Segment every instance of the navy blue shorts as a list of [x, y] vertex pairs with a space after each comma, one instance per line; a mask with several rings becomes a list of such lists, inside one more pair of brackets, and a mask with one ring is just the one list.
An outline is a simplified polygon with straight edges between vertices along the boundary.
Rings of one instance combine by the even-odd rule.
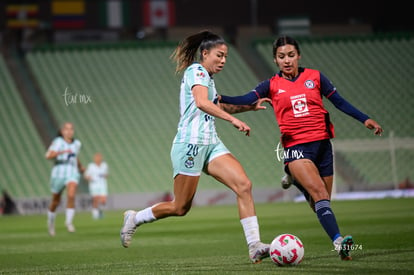
[[284, 156], [285, 172], [290, 174], [288, 167], [288, 163], [298, 159], [308, 159], [315, 163], [321, 177], [332, 176], [333, 174], [333, 156], [332, 145], [329, 139], [324, 139], [326, 140], [317, 141], [295, 145], [290, 147], [284, 148]]

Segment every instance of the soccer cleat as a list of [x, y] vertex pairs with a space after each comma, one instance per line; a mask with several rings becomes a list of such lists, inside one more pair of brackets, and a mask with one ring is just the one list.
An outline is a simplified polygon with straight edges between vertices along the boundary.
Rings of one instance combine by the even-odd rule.
[[341, 243], [341, 248], [339, 254], [341, 258], [341, 260], [352, 260], [352, 258], [350, 255], [350, 250], [352, 250], [352, 245], [353, 247], [354, 243], [352, 236], [348, 235], [346, 236], [345, 236]]
[[124, 219], [122, 227], [120, 231], [120, 233], [121, 243], [123, 247], [128, 248], [132, 240], [132, 236], [133, 236], [136, 230], [137, 226], [134, 221], [135, 216], [137, 212], [132, 210], [129, 210], [124, 212]]
[[283, 189], [287, 189], [292, 185], [293, 181], [293, 179], [290, 175], [286, 174], [281, 178], [281, 184]]
[[342, 260], [347, 261], [352, 260], [352, 258], [350, 254], [350, 249], [351, 251], [354, 244], [354, 242], [352, 236], [348, 235], [343, 238], [341, 237], [337, 239], [334, 243], [335, 249], [338, 253], [341, 259]]
[[262, 259], [269, 257], [269, 252], [270, 246], [269, 244], [265, 244], [261, 242], [257, 242], [249, 246], [249, 253], [250, 259], [254, 264], [259, 263], [263, 260]]
[[51, 237], [54, 237], [55, 235], [55, 226], [53, 222], [48, 221], [48, 232]]
[[66, 224], [65, 225], [69, 233], [74, 233], [76, 231], [74, 225], [70, 223]]

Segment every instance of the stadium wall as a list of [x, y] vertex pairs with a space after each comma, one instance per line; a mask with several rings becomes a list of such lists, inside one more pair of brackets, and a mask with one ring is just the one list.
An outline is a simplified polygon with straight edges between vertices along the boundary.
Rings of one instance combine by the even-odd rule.
[[[105, 211], [114, 210], [112, 211], [132, 209], [136, 210], [145, 208], [161, 201], [172, 200], [172, 195], [167, 192], [156, 192], [152, 193], [118, 194], [109, 195]], [[281, 203], [286, 201], [305, 202], [304, 197], [294, 188], [285, 190], [274, 188], [253, 188], [253, 196], [256, 204], [261, 203]], [[346, 192], [335, 194], [332, 199], [333, 200], [379, 199], [388, 198], [403, 198], [414, 197], [414, 189], [391, 189], [389, 190]], [[193, 207], [217, 205], [236, 205], [236, 197], [232, 191], [224, 189], [222, 190], [201, 190], [196, 193], [193, 202]], [[50, 198], [42, 197], [44, 198], [28, 198], [16, 200], [17, 207], [20, 215], [30, 215], [47, 213]], [[86, 194], [77, 195], [76, 202], [76, 212], [85, 212], [91, 210], [92, 202], [90, 196]], [[64, 210], [65, 200], [64, 199], [56, 211], [62, 213]]]

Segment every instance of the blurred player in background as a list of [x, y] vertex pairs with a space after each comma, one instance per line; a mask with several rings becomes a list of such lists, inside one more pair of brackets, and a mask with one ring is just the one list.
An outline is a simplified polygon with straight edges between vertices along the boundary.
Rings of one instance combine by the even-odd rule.
[[373, 129], [375, 135], [381, 135], [383, 130], [379, 124], [357, 109], [343, 98], [339, 94], [328, 78], [318, 71], [306, 68], [299, 67], [300, 51], [297, 41], [290, 37], [284, 36], [276, 40], [273, 45], [273, 53], [274, 61], [281, 70], [275, 76], [262, 82], [254, 89], [243, 96], [234, 97], [220, 96], [221, 102], [232, 104], [253, 104], [261, 98], [270, 98], [281, 133], [281, 142], [284, 148], [284, 156], [285, 170], [287, 174], [282, 183], [286, 189], [293, 182], [304, 195], [311, 207], [315, 211], [322, 226], [332, 241], [342, 260], [351, 260], [350, 251], [353, 244], [352, 236], [342, 237], [330, 204], [333, 181], [333, 153], [330, 139], [334, 137], [334, 130], [329, 118], [329, 115], [323, 105], [322, 97], [324, 96], [332, 102], [335, 107], [362, 123], [369, 129]]
[[103, 157], [101, 153], [96, 153], [94, 156], [94, 161], [88, 164], [87, 168], [84, 175], [89, 185], [89, 192], [92, 197], [92, 215], [93, 219], [98, 219], [103, 217], [103, 208], [106, 204], [108, 192], [107, 181], [108, 171], [108, 167], [107, 162], [103, 161]]
[[48, 233], [49, 231], [50, 236], [55, 236], [55, 226], [56, 210], [60, 203], [62, 193], [66, 187], [67, 198], [65, 227], [66, 225], [68, 232], [75, 232], [75, 228], [73, 224], [73, 220], [75, 213], [75, 197], [77, 188], [80, 178], [80, 174], [83, 173], [84, 169], [78, 157], [81, 147], [81, 142], [74, 138], [74, 125], [69, 122], [65, 122], [62, 126], [57, 137], [53, 140], [46, 153], [46, 158], [50, 160], [54, 160], [54, 165], [52, 169], [50, 182], [51, 186], [52, 198], [47, 215]]
[[3, 190], [0, 199], [0, 215], [12, 215], [19, 214], [19, 210], [15, 202], [10, 195], [6, 190]]
[[226, 43], [221, 37], [208, 31], [204, 31], [190, 36], [183, 40], [173, 53], [172, 57], [177, 63], [177, 72], [185, 71], [181, 82], [180, 101], [180, 119], [177, 133], [172, 145], [171, 154], [173, 167], [174, 189], [174, 200], [161, 202], [138, 212], [131, 210], [124, 212], [124, 221], [120, 233], [122, 246], [128, 247], [138, 226], [171, 216], [183, 216], [190, 210], [192, 203], [202, 171], [216, 179], [234, 191], [237, 196], [239, 215], [249, 249], [249, 256], [253, 263], [260, 262], [262, 258], [269, 256], [269, 245], [261, 242], [256, 214], [251, 189], [252, 185], [243, 168], [236, 158], [232, 155], [219, 138], [215, 128], [215, 119], [219, 118], [229, 122], [240, 131], [249, 136], [250, 129], [248, 125], [230, 114], [238, 112], [266, 108], [258, 104], [251, 106], [231, 106], [232, 110], [224, 105], [217, 105], [217, 94], [212, 76], [222, 70], [226, 61], [228, 50]]

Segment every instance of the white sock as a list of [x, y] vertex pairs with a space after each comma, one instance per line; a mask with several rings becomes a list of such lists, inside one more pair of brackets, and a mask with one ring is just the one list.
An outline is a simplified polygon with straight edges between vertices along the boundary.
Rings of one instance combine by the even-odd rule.
[[257, 216], [252, 216], [240, 220], [241, 223], [243, 227], [244, 232], [248, 246], [252, 244], [260, 241], [259, 225], [258, 224]]
[[343, 238], [344, 237], [340, 236], [336, 238], [333, 242], [334, 246], [336, 244], [341, 244], [341, 243], [343, 239]]
[[344, 237], [340, 236], [333, 241], [334, 249], [335, 250], [339, 252], [341, 250], [342, 240], [343, 242], [343, 238]]
[[56, 213], [54, 212], [50, 212], [52, 211], [48, 210], [47, 215], [48, 224], [53, 224], [55, 221]]
[[134, 222], [138, 225], [140, 225], [144, 223], [150, 223], [156, 220], [156, 219], [153, 214], [152, 209], [152, 207], [148, 207], [138, 212], [137, 213], [134, 219]]
[[92, 208], [92, 215], [93, 219], [99, 219], [100, 213], [99, 209], [97, 208]]
[[73, 219], [75, 214], [75, 209], [73, 208], [66, 208], [66, 219], [65, 224], [72, 224]]

